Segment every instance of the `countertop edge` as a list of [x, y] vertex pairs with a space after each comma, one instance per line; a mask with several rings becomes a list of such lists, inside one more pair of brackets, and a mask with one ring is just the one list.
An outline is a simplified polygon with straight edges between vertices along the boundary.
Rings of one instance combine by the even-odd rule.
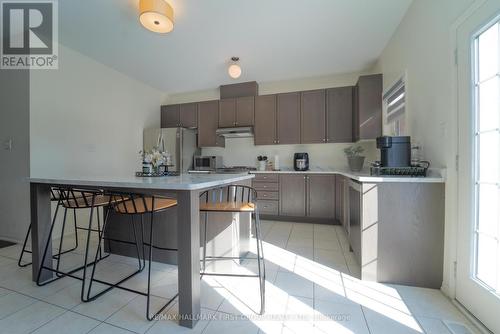
[[[32, 183], [58, 185], [65, 185], [69, 184], [77, 186], [102, 187], [127, 188], [162, 190], [171, 190], [175, 191], [192, 190], [200, 190], [220, 186], [227, 185], [232, 183], [251, 179], [255, 177], [253, 174], [236, 174], [229, 178], [220, 180], [209, 180], [198, 183], [181, 182], [177, 183], [163, 183], [159, 182], [155, 183], [145, 183], [129, 181], [112, 180], [108, 181], [104, 180], [86, 180], [74, 178], [69, 178], [65, 179], [61, 178], [53, 178], [31, 177], [27, 178], [27, 182]], [[169, 178], [172, 180], [173, 177], [167, 176], [163, 178]]]
[[442, 176], [445, 171], [438, 169], [432, 169], [432, 175], [437, 173], [440, 175], [433, 175], [426, 177], [409, 177], [387, 176], [371, 176], [368, 172], [357, 174], [352, 172], [341, 170], [332, 169], [318, 170], [301, 171], [288, 170], [272, 171], [252, 171], [249, 173], [258, 174], [338, 174], [350, 178], [359, 182], [372, 183], [441, 183], [445, 183], [446, 179]]

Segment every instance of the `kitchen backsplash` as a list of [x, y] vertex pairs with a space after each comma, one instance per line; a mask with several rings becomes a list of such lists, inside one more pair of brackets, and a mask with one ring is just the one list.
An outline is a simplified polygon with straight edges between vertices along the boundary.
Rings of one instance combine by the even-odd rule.
[[[202, 148], [202, 155], [219, 155], [223, 157], [224, 166], [257, 166], [257, 156], [264, 155], [268, 157], [270, 161], [274, 161], [274, 156], [278, 155], [281, 168], [293, 168], [293, 155], [297, 152], [305, 152], [309, 153], [310, 167], [324, 167], [347, 168], [347, 161], [343, 149], [354, 144], [350, 143], [314, 144], [284, 145], [269, 145], [255, 146], [252, 138], [231, 138], [226, 140], [226, 148]], [[365, 163], [366, 168], [371, 161], [379, 160], [379, 152], [376, 148], [376, 144], [374, 140], [358, 142], [357, 144], [366, 148], [363, 154], [366, 158]]]

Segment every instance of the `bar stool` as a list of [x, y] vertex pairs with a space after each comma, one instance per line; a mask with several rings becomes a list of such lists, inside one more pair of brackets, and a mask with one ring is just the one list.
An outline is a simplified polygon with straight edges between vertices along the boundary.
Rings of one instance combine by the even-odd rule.
[[[127, 194], [114, 192], [106, 194], [111, 198], [111, 207], [116, 213], [124, 215], [130, 215], [132, 227], [135, 235], [134, 220], [134, 216], [140, 215], [141, 240], [143, 251], [143, 260], [145, 264], [145, 246], [149, 246], [148, 263], [148, 273], [147, 292], [145, 292], [121, 286], [129, 277], [126, 277], [114, 283], [101, 280], [95, 278], [95, 271], [98, 261], [97, 262], [98, 253], [96, 252], [87, 295], [87, 301], [92, 301], [108, 292], [113, 288], [117, 288], [147, 297], [146, 312], [146, 316], [149, 321], [154, 319], [169, 305], [174, 301], [178, 294], [173, 297], [156, 312], [150, 316], [151, 282], [151, 272], [153, 256], [153, 248], [171, 251], [177, 251], [177, 249], [154, 246], [153, 241], [154, 229], [155, 223], [154, 218], [155, 214], [177, 206], [177, 200], [168, 198], [158, 197], [151, 197], [138, 194]], [[148, 242], [144, 242], [144, 226], [143, 219], [145, 214], [150, 214], [149, 238]], [[108, 286], [109, 287], [90, 297], [92, 285], [94, 281]], [[106, 219], [103, 226], [103, 233], [99, 239], [98, 248], [100, 248], [108, 222]], [[136, 238], [136, 242], [137, 252], [139, 245]]]
[[[248, 186], [238, 185], [231, 185], [226, 187], [203, 192], [200, 196], [202, 200], [200, 204], [200, 212], [205, 212], [205, 218], [203, 244], [203, 256], [202, 261], [203, 263], [201, 275], [240, 277], [259, 277], [261, 304], [260, 315], [264, 314], [265, 310], [265, 269], [264, 256], [262, 242], [260, 221], [258, 207], [256, 203], [257, 195], [256, 190]], [[232, 212], [239, 213], [252, 213], [255, 219], [255, 235], [257, 246], [257, 258], [239, 257], [217, 256], [206, 257], [208, 214], [211, 212], [228, 213]], [[206, 273], [206, 260], [230, 259], [236, 259], [240, 260], [247, 259], [253, 259], [258, 261], [258, 275], [244, 274], [218, 273]]]
[[[101, 230], [99, 225], [98, 229], [92, 228], [94, 213], [94, 209], [98, 210], [100, 208], [109, 206], [114, 203], [114, 199], [99, 190], [75, 188], [69, 187], [55, 187], [54, 190], [59, 199], [58, 205], [68, 209], [80, 210], [81, 209], [90, 209], [90, 214], [88, 227], [82, 229], [87, 230], [87, 235], [85, 248], [84, 261], [83, 265], [79, 266], [68, 271], [60, 270], [61, 256], [57, 257], [56, 269], [44, 265], [47, 256], [48, 248], [51, 242], [54, 227], [57, 213], [57, 207], [51, 226], [49, 234], [42, 258], [42, 264], [38, 271], [37, 282], [37, 286], [43, 286], [64, 277], [70, 277], [82, 281], [81, 294], [81, 300], [85, 302], [86, 300], [84, 293], [87, 274], [87, 266], [94, 264], [88, 262], [89, 248], [90, 244], [91, 232], [97, 232], [100, 239], [103, 235], [103, 230]], [[44, 282], [40, 281], [42, 270], [48, 270], [55, 273], [57, 277]], [[100, 261], [110, 255], [108, 254], [103, 258], [99, 243], [96, 253], [101, 256], [95, 261]], [[61, 234], [60, 246], [62, 244], [64, 236], [64, 230], [66, 218], [66, 209]], [[143, 267], [139, 266], [139, 269], [130, 276], [130, 277], [142, 271]], [[82, 277], [77, 276], [75, 273], [83, 269]], [[109, 209], [106, 213], [105, 222], [109, 214]], [[137, 251], [138, 260], [140, 265], [140, 255]], [[101, 221], [98, 214], [98, 222]]]
[[[61, 255], [71, 252], [77, 249], [79, 245], [78, 244], [78, 229], [76, 218], [76, 211], [74, 208], [73, 213], [74, 221], [75, 241], [75, 246], [62, 252], [62, 244], [60, 244], [60, 248], [58, 250], [58, 254], [53, 255], [53, 258], [56, 259]], [[31, 222], [25, 237], [23, 245], [22, 250], [19, 257], [18, 264], [19, 267], [24, 267], [28, 266], [32, 264], [31, 262], [22, 263], [23, 258], [25, 253], [32, 253], [32, 251], [27, 249], [27, 242], [31, 232]], [[50, 189], [51, 195], [50, 202], [57, 202], [57, 205], [55, 215], [57, 215], [60, 203], [60, 199], [57, 193], [52, 188]], [[65, 208], [64, 216], [66, 217], [66, 211], [69, 209]], [[64, 220], [63, 225], [67, 222]], [[62, 234], [61, 239], [62, 241]]]

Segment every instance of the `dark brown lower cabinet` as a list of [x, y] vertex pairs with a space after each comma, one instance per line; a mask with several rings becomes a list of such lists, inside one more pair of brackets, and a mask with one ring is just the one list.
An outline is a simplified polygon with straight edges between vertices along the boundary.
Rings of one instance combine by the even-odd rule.
[[335, 175], [308, 175], [306, 179], [307, 183], [307, 196], [306, 200], [307, 204], [307, 216], [317, 218], [326, 218], [335, 219]]
[[299, 174], [284, 174], [280, 176], [280, 215], [285, 216], [293, 216], [300, 217], [306, 215], [306, 203], [305, 199], [306, 195], [306, 176]]
[[280, 202], [280, 215], [284, 216], [305, 217], [327, 219], [335, 219], [335, 175], [287, 174], [282, 174], [280, 177], [280, 192], [279, 196]]

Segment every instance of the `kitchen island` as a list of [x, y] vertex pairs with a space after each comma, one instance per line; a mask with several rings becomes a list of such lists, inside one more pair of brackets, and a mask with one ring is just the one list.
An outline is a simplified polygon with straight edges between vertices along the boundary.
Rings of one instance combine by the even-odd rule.
[[[72, 176], [49, 176], [33, 177], [29, 179], [30, 185], [33, 265], [32, 278], [36, 281], [46, 243], [50, 233], [51, 219], [50, 187], [55, 186], [74, 186], [82, 188], [109, 190], [177, 198], [178, 203], [177, 210], [178, 280], [180, 325], [191, 328], [196, 324], [200, 316], [200, 245], [199, 194], [205, 190], [228, 185], [252, 179], [254, 175], [244, 174], [204, 174], [200, 175], [183, 174], [176, 176], [157, 177], [153, 178], [109, 176], [92, 177]], [[52, 268], [52, 247], [49, 245], [44, 267]], [[53, 276], [52, 272], [44, 270], [41, 277], [43, 281], [49, 281]]]

